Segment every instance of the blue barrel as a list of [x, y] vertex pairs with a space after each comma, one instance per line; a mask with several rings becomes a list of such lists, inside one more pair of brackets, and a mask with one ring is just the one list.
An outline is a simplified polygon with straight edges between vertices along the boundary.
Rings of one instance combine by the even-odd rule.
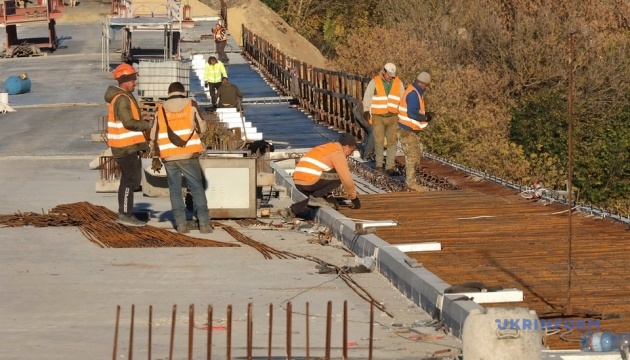
[[20, 76], [10, 76], [4, 83], [4, 88], [6, 92], [10, 95], [15, 95], [30, 92], [31, 87], [31, 83], [30, 79], [26, 76], [23, 80]]

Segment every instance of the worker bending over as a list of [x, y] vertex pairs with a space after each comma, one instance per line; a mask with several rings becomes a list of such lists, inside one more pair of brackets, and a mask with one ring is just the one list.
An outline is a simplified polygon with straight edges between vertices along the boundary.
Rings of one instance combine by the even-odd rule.
[[[200, 116], [196, 103], [185, 95], [185, 87], [179, 82], [172, 82], [168, 89], [168, 99], [163, 103], [158, 105], [156, 113], [158, 119], [154, 123], [150, 133], [150, 140], [153, 147], [154, 155], [158, 153], [165, 165], [170, 199], [178, 233], [189, 233], [190, 229], [186, 218], [182, 187], [182, 175], [186, 179], [186, 183], [192, 194], [195, 212], [198, 220], [200, 233], [211, 233], [210, 215], [204, 188], [203, 177], [199, 157], [204, 150], [200, 137], [206, 130], [206, 124]], [[153, 169], [159, 171], [159, 165]]]
[[314, 217], [307, 211], [309, 200], [322, 205], [336, 205], [336, 201], [332, 196], [332, 191], [342, 184], [351, 201], [351, 208], [357, 209], [361, 207], [352, 176], [349, 169], [347, 159], [356, 148], [357, 144], [355, 139], [351, 134], [343, 133], [337, 141], [317, 146], [309, 151], [300, 159], [294, 171], [293, 178], [296, 189], [309, 198], [296, 202], [289, 208], [280, 210], [280, 214], [287, 220], [291, 220], [296, 216], [307, 219]]
[[121, 175], [118, 193], [118, 223], [129, 226], [144, 226], [145, 222], [140, 221], [133, 214], [134, 192], [140, 188], [142, 172], [141, 155], [150, 149], [142, 131], [150, 129], [150, 123], [142, 119], [140, 108], [133, 94], [137, 80], [137, 72], [131, 65], [124, 63], [115, 68], [113, 75], [119, 85], [108, 87], [104, 96], [105, 101], [109, 103], [107, 139], [108, 144], [111, 148], [113, 156], [121, 169]]

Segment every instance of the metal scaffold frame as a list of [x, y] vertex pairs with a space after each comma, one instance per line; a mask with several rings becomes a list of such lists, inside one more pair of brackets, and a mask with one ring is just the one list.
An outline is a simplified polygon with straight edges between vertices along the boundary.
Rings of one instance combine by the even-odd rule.
[[[178, 49], [176, 57], [180, 57], [179, 48], [174, 42], [174, 32], [181, 32], [183, 27], [193, 27], [194, 23], [190, 18], [190, 5], [182, 6], [181, 0], [168, 0], [166, 5], [158, 4], [153, 8], [148, 8], [146, 4], [141, 4], [135, 8], [131, 0], [120, 1], [116, 0], [112, 3], [112, 13], [102, 24], [102, 70], [110, 71], [110, 47], [113, 32], [121, 29], [123, 30], [121, 52], [122, 61], [131, 61], [132, 33], [138, 31], [163, 31], [164, 37], [164, 60], [172, 59], [174, 46]], [[162, 9], [166, 9], [162, 14], [158, 11]], [[151, 10], [147, 14], [144, 10]]]

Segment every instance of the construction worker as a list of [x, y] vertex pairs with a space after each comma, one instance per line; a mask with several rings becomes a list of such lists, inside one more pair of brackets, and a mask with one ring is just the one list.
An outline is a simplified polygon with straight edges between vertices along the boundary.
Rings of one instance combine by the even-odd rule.
[[222, 83], [222, 78], [227, 77], [227, 73], [224, 64], [220, 61], [218, 61], [216, 57], [210, 56], [204, 70], [204, 84], [205, 88], [209, 90], [211, 98], [213, 108], [216, 109], [217, 105], [217, 97], [216, 92], [220, 87]]
[[383, 166], [383, 153], [385, 140], [387, 140], [387, 151], [385, 167], [386, 174], [390, 176], [396, 174], [395, 168], [396, 142], [396, 134], [398, 118], [398, 106], [401, 98], [405, 90], [403, 83], [396, 75], [396, 66], [392, 63], [387, 63], [379, 74], [374, 77], [368, 84], [363, 97], [363, 118], [365, 122], [371, 121], [373, 129], [376, 169], [380, 170]]
[[[199, 158], [204, 149], [200, 137], [207, 130], [205, 122], [199, 114], [197, 103], [186, 96], [185, 87], [181, 82], [174, 82], [169, 85], [167, 100], [157, 106], [156, 114], [157, 118], [150, 132], [150, 140], [153, 147], [154, 155], [158, 153], [166, 169], [167, 179], [172, 210], [174, 215], [177, 232], [182, 233], [189, 233], [190, 229], [186, 218], [182, 187], [182, 176], [186, 179], [186, 183], [192, 195], [200, 233], [211, 233], [210, 217]], [[154, 161], [154, 171], [160, 171], [161, 166]]]
[[405, 154], [406, 174], [406, 187], [420, 192], [427, 189], [416, 182], [415, 173], [416, 168], [419, 168], [421, 159], [419, 134], [427, 127], [428, 123], [432, 118], [432, 114], [426, 112], [425, 106], [424, 95], [428, 88], [431, 82], [431, 77], [429, 73], [425, 72], [421, 72], [416, 78], [414, 82], [408, 86], [403, 96], [399, 106], [398, 121], [398, 139], [400, 139]]
[[227, 43], [227, 28], [221, 25], [221, 23], [217, 23], [214, 28], [214, 37], [216, 48], [217, 53], [220, 61], [226, 64], [230, 62], [225, 52], [225, 48]]
[[293, 178], [296, 189], [309, 198], [296, 202], [289, 208], [279, 210], [281, 215], [289, 221], [297, 216], [308, 219], [315, 217], [307, 211], [309, 200], [319, 205], [336, 207], [336, 200], [331, 197], [332, 191], [342, 184], [351, 201], [351, 208], [358, 210], [361, 206], [346, 158], [350, 156], [356, 148], [356, 140], [351, 134], [343, 133], [337, 141], [317, 146], [306, 153], [299, 161], [294, 171]]
[[145, 222], [140, 221], [133, 215], [134, 193], [140, 187], [142, 169], [141, 154], [149, 150], [143, 131], [150, 128], [150, 123], [142, 119], [140, 108], [133, 94], [136, 86], [137, 72], [131, 65], [124, 63], [115, 68], [113, 74], [119, 85], [108, 87], [104, 96], [105, 101], [109, 103], [107, 140], [115, 160], [120, 167], [122, 173], [118, 193], [119, 214], [116, 222], [130, 226], [144, 226]]
[[218, 107], [236, 107], [240, 110], [242, 110], [241, 107], [243, 95], [238, 87], [229, 81], [228, 77], [223, 77], [221, 87], [217, 90], [218, 103]]

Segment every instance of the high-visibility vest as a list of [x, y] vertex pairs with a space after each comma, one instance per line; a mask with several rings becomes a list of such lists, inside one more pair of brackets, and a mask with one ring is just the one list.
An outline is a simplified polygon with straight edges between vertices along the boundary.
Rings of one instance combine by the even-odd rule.
[[309, 151], [300, 159], [295, 168], [293, 176], [294, 180], [298, 180], [310, 183], [314, 183], [319, 180], [323, 172], [325, 172], [333, 170], [332, 163], [328, 163], [323, 160], [324, 156], [335, 151], [344, 151], [340, 143], [332, 142], [317, 146]]
[[[160, 156], [162, 159], [174, 156], [186, 154], [195, 154], [203, 151], [203, 147], [200, 139], [197, 133], [192, 126], [191, 122], [192, 116], [192, 101], [180, 111], [176, 112], [170, 112], [163, 108], [163, 104], [158, 104], [157, 110], [158, 132], [157, 142], [160, 152]], [[164, 115], [166, 113], [168, 120], [168, 124], [173, 132], [185, 141], [189, 139], [184, 147], [178, 147], [171, 142], [168, 137], [168, 132]]]
[[226, 28], [222, 27], [217, 27], [219, 28], [215, 28], [214, 37], [215, 41], [219, 42], [222, 41], [226, 41], [227, 39]]
[[398, 77], [394, 78], [389, 94], [386, 93], [382, 78], [379, 76], [374, 76], [375, 88], [375, 93], [372, 98], [370, 109], [370, 113], [373, 114], [383, 115], [389, 113], [398, 114], [398, 106], [401, 99], [400, 99], [399, 95], [402, 89], [402, 83]]
[[115, 108], [114, 104], [120, 95], [129, 97], [133, 117], [136, 121], [140, 121], [140, 110], [135, 101], [127, 94], [119, 93], [112, 99], [109, 105], [108, 115], [108, 119], [107, 142], [109, 147], [121, 148], [141, 143], [145, 143], [146, 139], [142, 131], [134, 131], [126, 129], [121, 121], [115, 118], [114, 108]]
[[414, 131], [418, 131], [422, 130], [428, 126], [428, 122], [415, 120], [409, 117], [408, 116], [407, 101], [407, 95], [413, 91], [417, 93], [419, 99], [420, 105], [420, 113], [425, 115], [425, 104], [424, 99], [421, 95], [413, 86], [414, 85], [409, 85], [404, 93], [401, 101], [399, 106], [398, 123], [410, 128]]

